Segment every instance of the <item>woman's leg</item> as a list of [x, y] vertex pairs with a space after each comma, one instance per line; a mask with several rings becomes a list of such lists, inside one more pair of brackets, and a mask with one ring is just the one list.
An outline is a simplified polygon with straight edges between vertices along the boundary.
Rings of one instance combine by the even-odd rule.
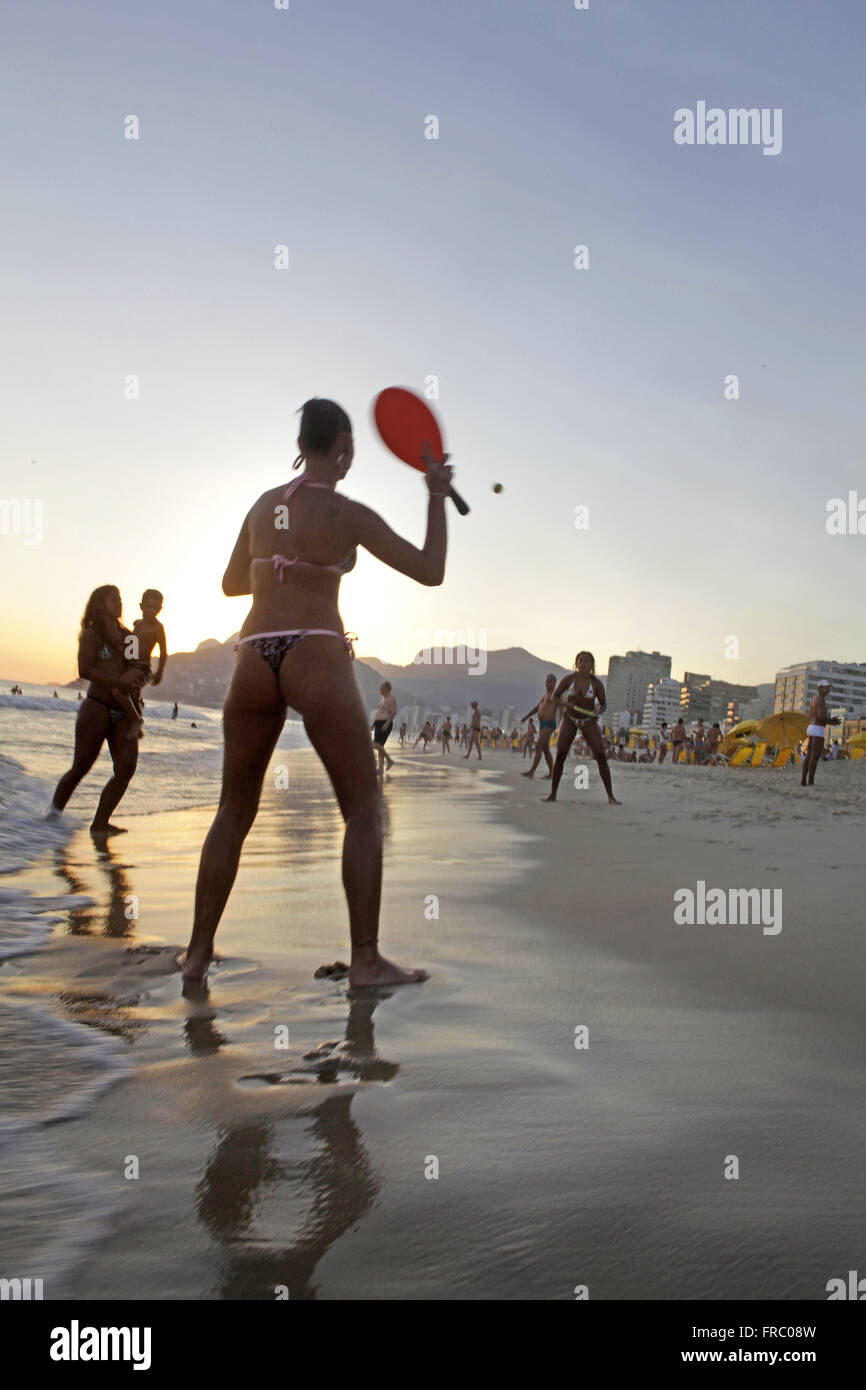
[[342, 644], [332, 637], [316, 636], [308, 638], [286, 656], [279, 674], [284, 699], [302, 715], [307, 733], [331, 780], [345, 824], [342, 875], [348, 905], [352, 946], [350, 985], [361, 986], [422, 982], [428, 975], [422, 970], [403, 970], [379, 955], [378, 944], [382, 865], [381, 800], [369, 736], [367, 717], [352, 665]]
[[107, 735], [110, 721], [108, 708], [90, 699], [84, 699], [77, 716], [75, 728], [74, 760], [71, 768], [59, 781], [53, 797], [53, 807], [59, 811], [64, 809], [77, 786], [94, 764]]
[[546, 801], [556, 801], [557, 792], [569, 751], [577, 731], [577, 727], [566, 714], [561, 720], [557, 743], [557, 752], [551, 775], [551, 789], [549, 795], [542, 800]]
[[127, 716], [115, 723], [108, 731], [108, 742], [113, 764], [113, 775], [103, 789], [91, 827], [91, 833], [124, 833], [120, 828], [110, 824], [110, 817], [123, 796], [136, 769], [138, 758], [138, 740], [129, 738], [130, 730], [137, 727], [131, 716]]
[[285, 706], [267, 662], [249, 647], [241, 647], [224, 707], [224, 754], [222, 788], [218, 811], [203, 846], [197, 879], [193, 928], [188, 948], [179, 959], [185, 979], [202, 979], [213, 955], [213, 941], [237, 873], [242, 846], [256, 816], [264, 778], [274, 747], [285, 723]]
[[582, 727], [585, 740], [597, 763], [599, 772], [610, 804], [619, 804], [613, 794], [611, 776], [601, 733], [595, 721], [590, 721]]

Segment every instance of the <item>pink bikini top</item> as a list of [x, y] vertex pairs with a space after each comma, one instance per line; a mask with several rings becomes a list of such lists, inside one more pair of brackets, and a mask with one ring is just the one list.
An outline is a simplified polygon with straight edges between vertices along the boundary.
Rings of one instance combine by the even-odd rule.
[[[353, 549], [342, 563], [328, 565], [313, 561], [297, 558], [290, 558], [280, 554], [275, 554], [271, 557], [275, 573], [279, 574], [280, 582], [284, 582], [284, 573], [287, 568], [297, 565], [308, 566], [335, 573], [341, 576], [349, 572], [354, 568], [357, 558], [357, 550]], [[283, 495], [283, 500], [288, 501], [297, 489], [303, 485], [333, 491], [328, 485], [315, 483], [303, 474], [289, 483]]]

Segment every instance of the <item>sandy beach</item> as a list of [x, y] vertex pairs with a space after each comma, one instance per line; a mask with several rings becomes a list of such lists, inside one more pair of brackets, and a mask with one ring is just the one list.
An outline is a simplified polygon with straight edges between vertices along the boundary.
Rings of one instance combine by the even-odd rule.
[[[341, 824], [313, 754], [290, 752], [290, 793], [267, 790], [217, 942], [222, 958], [205, 989], [184, 992], [171, 953], [185, 942], [198, 854], [211, 812], [198, 808], [129, 818], [130, 831], [100, 855], [84, 832], [16, 878], [19, 886], [44, 897], [75, 894], [44, 947], [6, 962], [0, 974], [2, 1019], [19, 1030], [38, 1004], [73, 1035], [87, 1066], [34, 1078], [36, 1091], [58, 1085], [57, 1121], [25, 1129], [30, 1093], [22, 1081], [6, 1114], [23, 1121], [4, 1171], [3, 1243], [9, 1265], [42, 1273], [46, 1298], [270, 1299], [284, 1286], [292, 1299], [571, 1299], [581, 1283], [594, 1299], [818, 1299], [833, 1276], [856, 1266], [863, 1239], [862, 851], [866, 780], [858, 764], [826, 766], [809, 794], [789, 774], [614, 766], [620, 808], [605, 805], [594, 767], [586, 791], [564, 783], [557, 806], [541, 805], [544, 783], [519, 776], [526, 764], [504, 753], [476, 763], [401, 754], [387, 788], [383, 947], [399, 961], [429, 968], [431, 982], [374, 998], [313, 974], [320, 964], [346, 958], [345, 915], [338, 866]], [[714, 887], [783, 888], [783, 929], [770, 936], [759, 925], [676, 925], [673, 893], [700, 880]], [[724, 1178], [731, 1155], [739, 1160], [739, 1178]]]

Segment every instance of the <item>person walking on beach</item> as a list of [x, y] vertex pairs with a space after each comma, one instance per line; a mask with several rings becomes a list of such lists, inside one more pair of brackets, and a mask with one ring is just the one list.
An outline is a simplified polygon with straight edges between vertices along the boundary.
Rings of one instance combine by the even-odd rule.
[[826, 701], [831, 685], [830, 680], [820, 680], [818, 684], [818, 693], [811, 699], [809, 713], [809, 724], [807, 728], [808, 743], [802, 763], [801, 786], [814, 786], [815, 771], [824, 754], [826, 729], [827, 725], [839, 725], [839, 719], [830, 717]]
[[549, 779], [552, 775], [553, 761], [549, 748], [550, 740], [556, 726], [556, 715], [560, 703], [555, 696], [556, 678], [554, 674], [548, 674], [545, 680], [545, 690], [536, 705], [520, 719], [522, 724], [537, 712], [539, 719], [539, 736], [537, 748], [530, 769], [520, 775], [531, 779], [543, 755], [548, 769], [543, 780]]
[[658, 743], [658, 764], [664, 763], [668, 748], [668, 727], [666, 722], [662, 721], [660, 728]]
[[476, 750], [479, 761], [482, 757], [481, 750], [481, 716], [477, 701], [471, 701], [471, 707], [473, 711], [470, 722], [470, 728], [465, 759], [469, 759], [473, 746]]
[[424, 724], [413, 746], [413, 752], [417, 747], [418, 743], [423, 740], [423, 747], [422, 752], [426, 753], [428, 750], [428, 745], [434, 737], [434, 728], [432, 723], [428, 720]]
[[671, 730], [671, 739], [672, 765], [677, 765], [681, 752], [685, 745], [686, 737], [686, 729], [681, 715]]
[[387, 753], [385, 745], [393, 727], [393, 721], [397, 712], [397, 702], [392, 693], [391, 683], [385, 680], [380, 687], [381, 700], [373, 716], [373, 744], [378, 760], [378, 773], [381, 782], [385, 769], [390, 770], [394, 762]]
[[402, 747], [405, 745], [407, 730], [407, 725], [405, 721], [403, 721], [400, 726], [399, 733], [399, 746]]
[[247, 513], [222, 582], [226, 596], [252, 595], [252, 608], [242, 627], [223, 719], [225, 747], [220, 807], [203, 846], [196, 890], [195, 915], [189, 946], [177, 959], [186, 980], [201, 980], [212, 958], [214, 937], [234, 881], [243, 844], [255, 818], [265, 774], [290, 706], [300, 713], [307, 733], [330, 778], [345, 825], [342, 864], [351, 938], [350, 986], [385, 986], [424, 981], [426, 971], [402, 969], [379, 954], [379, 922], [382, 873], [382, 804], [365, 706], [353, 668], [351, 639], [345, 634], [338, 605], [340, 579], [354, 567], [358, 545], [393, 569], [426, 586], [439, 586], [444, 579], [447, 542], [445, 504], [452, 478], [446, 455], [435, 461], [426, 450], [427, 526], [421, 549], [394, 532], [376, 512], [335, 490], [352, 465], [354, 451], [351, 422], [345, 411], [333, 401], [315, 398], [303, 405], [295, 467], [306, 464], [301, 475], [264, 493]]
[[558, 788], [571, 745], [579, 729], [596, 762], [610, 804], [620, 804], [613, 795], [611, 776], [603, 738], [593, 706], [597, 703], [599, 715], [606, 710], [606, 696], [603, 684], [595, 675], [595, 662], [592, 653], [584, 651], [577, 654], [573, 672], [562, 678], [555, 690], [555, 698], [559, 701], [568, 692], [558, 735], [556, 759], [552, 770], [550, 794], [542, 800], [555, 803]]
[[74, 760], [71, 767], [58, 782], [49, 815], [62, 812], [78, 785], [96, 761], [103, 744], [107, 739], [114, 773], [103, 789], [90, 830], [95, 837], [126, 832], [111, 822], [110, 818], [125, 793], [137, 766], [138, 746], [135, 705], [125, 708], [116, 697], [124, 693], [132, 701], [140, 690], [145, 675], [126, 658], [127, 644], [133, 635], [121, 624], [122, 600], [116, 586], [106, 585], [96, 589], [87, 601], [81, 624], [78, 655], [79, 676], [90, 683], [76, 718]]
[[443, 754], [450, 753], [451, 749], [452, 727], [450, 716], [447, 716], [442, 726], [441, 732], [442, 750]]

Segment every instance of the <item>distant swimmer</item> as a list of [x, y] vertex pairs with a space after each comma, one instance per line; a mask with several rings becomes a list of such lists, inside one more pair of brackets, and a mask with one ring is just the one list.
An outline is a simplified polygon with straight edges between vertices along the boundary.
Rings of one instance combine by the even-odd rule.
[[481, 716], [477, 701], [471, 701], [471, 707], [473, 711], [470, 722], [470, 730], [468, 740], [466, 744], [467, 751], [464, 757], [468, 760], [474, 746], [477, 752], [477, 757], [481, 761]]
[[539, 738], [533, 761], [529, 770], [520, 774], [531, 779], [543, 755], [546, 762], [548, 771], [543, 781], [552, 776], [553, 760], [549, 750], [550, 739], [556, 727], [556, 715], [561, 703], [555, 694], [556, 676], [549, 673], [545, 680], [545, 691], [535, 706], [521, 718], [521, 723], [531, 719], [532, 714], [537, 713], [539, 718]]
[[611, 777], [603, 740], [594, 706], [598, 705], [598, 714], [606, 710], [606, 696], [603, 684], [594, 674], [595, 666], [593, 654], [585, 651], [577, 654], [573, 673], [563, 677], [556, 688], [555, 696], [558, 700], [565, 695], [564, 710], [557, 741], [557, 752], [552, 774], [550, 795], [542, 800], [554, 802], [570, 747], [579, 729], [595, 759], [610, 804], [620, 804], [613, 795]]
[[177, 719], [179, 714], [179, 707], [176, 701], [173, 706], [172, 717], [173, 721]]
[[373, 745], [378, 761], [378, 772], [381, 781], [385, 770], [390, 770], [394, 762], [387, 753], [385, 745], [393, 727], [393, 722], [397, 712], [397, 701], [393, 695], [391, 682], [385, 680], [380, 687], [380, 693], [382, 697], [373, 717]]
[[[122, 604], [120, 593], [115, 586], [107, 585], [95, 590], [89, 598], [83, 615], [79, 639], [78, 662], [79, 676], [90, 683], [76, 719], [74, 760], [72, 767], [59, 781], [53, 797], [52, 810], [61, 813], [79, 784], [95, 762], [106, 739], [113, 763], [113, 775], [104, 788], [91, 827], [91, 834], [98, 835], [124, 833], [122, 828], [111, 824], [110, 817], [123, 796], [136, 769], [138, 757], [138, 740], [128, 736], [137, 726], [131, 699], [139, 692], [144, 675], [125, 657], [126, 643], [131, 634], [121, 623]], [[130, 698], [124, 706], [114, 696], [114, 691]]]
[[818, 693], [811, 699], [809, 713], [809, 724], [807, 730], [808, 742], [802, 764], [801, 786], [814, 786], [815, 771], [824, 754], [826, 727], [840, 724], [839, 718], [830, 718], [826, 697], [831, 687], [830, 680], [820, 680], [818, 684]]
[[[402, 969], [379, 955], [379, 926], [382, 874], [382, 800], [370, 738], [369, 718], [353, 667], [351, 638], [344, 631], [338, 605], [340, 580], [353, 568], [359, 545], [391, 568], [425, 586], [439, 586], [444, 580], [447, 542], [446, 504], [452, 473], [445, 460], [426, 455], [427, 532], [421, 549], [394, 532], [376, 512], [336, 490], [352, 465], [354, 450], [351, 422], [345, 411], [333, 401], [314, 397], [303, 406], [295, 467], [306, 464], [302, 474], [265, 492], [249, 509], [221, 584], [227, 596], [252, 595], [252, 608], [242, 627], [223, 715], [225, 750], [220, 804], [202, 851], [196, 891], [195, 917], [188, 948], [178, 960], [186, 980], [202, 980], [212, 959], [214, 938], [236, 876], [243, 843], [254, 821], [266, 772], [290, 707], [297, 711], [332, 783], [345, 826], [342, 867], [352, 945], [349, 979], [350, 986], [386, 986], [424, 981], [426, 971]], [[297, 898], [292, 913], [297, 920], [304, 900]], [[318, 816], [316, 801], [311, 798], [307, 815]]]

